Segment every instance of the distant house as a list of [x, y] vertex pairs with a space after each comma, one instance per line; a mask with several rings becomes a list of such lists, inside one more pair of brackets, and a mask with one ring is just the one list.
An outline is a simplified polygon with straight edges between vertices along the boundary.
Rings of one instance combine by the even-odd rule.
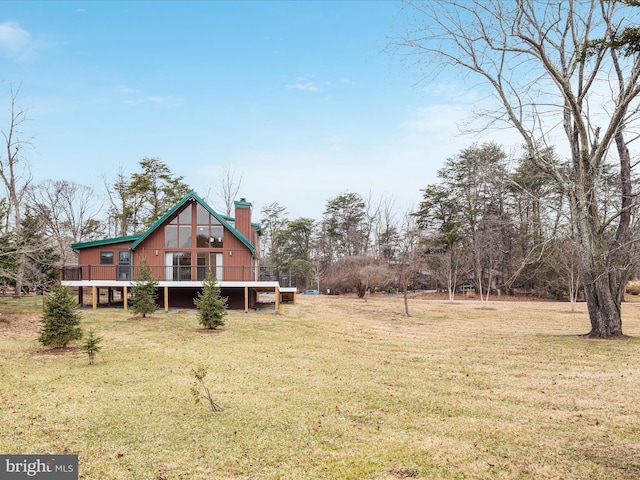
[[66, 266], [61, 273], [62, 284], [78, 288], [78, 300], [81, 305], [86, 289], [92, 292], [91, 300], [94, 310], [100, 303], [100, 298], [107, 298], [107, 304], [117, 304], [118, 300], [127, 308], [126, 300], [143, 258], [150, 267], [154, 278], [158, 280], [158, 304], [166, 310], [170, 308], [194, 308], [193, 300], [202, 288], [202, 282], [210, 271], [215, 276], [223, 296], [228, 296], [229, 308], [247, 310], [254, 307], [261, 292], [275, 292], [276, 310], [282, 297], [295, 298], [295, 288], [280, 288], [278, 272], [272, 267], [259, 266], [259, 246], [260, 226], [251, 222], [251, 204], [244, 199], [235, 202], [235, 216], [232, 218], [218, 214], [195, 193], [191, 191], [146, 231], [137, 235], [72, 244], [72, 249], [78, 253], [78, 266]]

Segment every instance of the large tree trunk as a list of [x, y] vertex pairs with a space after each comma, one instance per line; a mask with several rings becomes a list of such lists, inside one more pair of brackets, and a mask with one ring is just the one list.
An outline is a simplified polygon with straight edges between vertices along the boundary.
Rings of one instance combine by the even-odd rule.
[[[622, 330], [621, 305], [629, 277], [630, 267], [628, 244], [632, 202], [633, 202], [630, 175], [630, 154], [620, 129], [615, 136], [620, 163], [620, 179], [621, 195], [620, 214], [616, 217], [617, 227], [614, 235], [600, 221], [596, 207], [595, 190], [597, 173], [589, 166], [591, 162], [581, 162], [581, 168], [575, 168], [574, 174], [587, 177], [588, 181], [578, 182], [575, 188], [572, 205], [573, 213], [576, 223], [583, 283], [591, 324], [591, 330], [586, 336], [593, 338], [611, 338], [623, 335]], [[580, 165], [574, 161], [574, 167]], [[588, 190], [583, 187], [590, 186]]]
[[[591, 330], [586, 336], [593, 338], [610, 338], [622, 335], [621, 300], [618, 295], [620, 288], [619, 281], [598, 246], [593, 243], [589, 244], [589, 238], [580, 238], [581, 243], [582, 278], [591, 325]], [[588, 233], [585, 237], [589, 237]]]
[[610, 338], [622, 335], [621, 303], [614, 298], [605, 278], [603, 279], [596, 279], [587, 287], [585, 284], [585, 292], [591, 324], [591, 330], [586, 336], [593, 338]]

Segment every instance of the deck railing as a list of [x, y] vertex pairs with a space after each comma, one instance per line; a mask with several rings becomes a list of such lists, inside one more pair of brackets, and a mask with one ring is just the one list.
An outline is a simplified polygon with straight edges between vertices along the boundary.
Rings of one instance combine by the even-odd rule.
[[[192, 281], [203, 281], [209, 272], [219, 281], [277, 281], [282, 286], [295, 286], [295, 276], [283, 274], [274, 266], [175, 266], [149, 266], [153, 279], [160, 281], [173, 281], [177, 282]], [[140, 266], [107, 265], [77, 265], [61, 267], [61, 281], [134, 281], [139, 279]]]

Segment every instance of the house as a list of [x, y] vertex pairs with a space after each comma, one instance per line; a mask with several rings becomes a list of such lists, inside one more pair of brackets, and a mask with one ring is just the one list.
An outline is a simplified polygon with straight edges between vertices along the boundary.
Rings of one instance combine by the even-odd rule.
[[202, 289], [203, 281], [210, 271], [216, 278], [222, 295], [228, 297], [229, 308], [248, 310], [256, 305], [260, 293], [273, 292], [275, 296], [276, 312], [283, 298], [295, 300], [295, 288], [280, 287], [278, 271], [273, 267], [262, 267], [259, 263], [259, 245], [260, 227], [251, 221], [251, 204], [243, 198], [235, 202], [235, 214], [233, 218], [216, 213], [197, 193], [190, 192], [142, 234], [73, 244], [71, 246], [78, 255], [78, 265], [64, 267], [61, 272], [61, 284], [78, 288], [78, 302], [83, 305], [84, 291], [90, 288], [94, 310], [105, 295], [109, 304], [116, 303], [117, 297], [127, 309], [127, 298], [141, 264], [145, 260], [158, 284], [158, 304], [166, 310], [170, 308], [194, 308], [193, 300]]

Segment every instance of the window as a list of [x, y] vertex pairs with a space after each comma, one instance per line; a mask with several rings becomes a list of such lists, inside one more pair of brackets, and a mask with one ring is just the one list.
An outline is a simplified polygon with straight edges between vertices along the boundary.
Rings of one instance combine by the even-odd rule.
[[119, 264], [122, 265], [129, 265], [130, 263], [130, 251], [128, 250], [122, 250], [124, 251], [119, 251]]
[[191, 214], [192, 210], [192, 206], [188, 205], [185, 209], [172, 219], [165, 227], [165, 247], [172, 248], [192, 248], [192, 219]]
[[198, 225], [197, 230], [197, 248], [223, 248], [223, 227], [215, 225]]
[[191, 248], [192, 244], [191, 239], [192, 241], [192, 229], [191, 225], [183, 226], [185, 225], [179, 225], [179, 244], [180, 248]]
[[177, 248], [178, 244], [178, 230], [176, 225], [166, 225], [165, 228], [165, 247]]
[[223, 248], [223, 228], [219, 221], [205, 209], [202, 205], [197, 205], [197, 236], [196, 240], [198, 248]]
[[113, 265], [114, 263], [114, 252], [112, 251], [100, 251], [100, 264], [103, 265]]

